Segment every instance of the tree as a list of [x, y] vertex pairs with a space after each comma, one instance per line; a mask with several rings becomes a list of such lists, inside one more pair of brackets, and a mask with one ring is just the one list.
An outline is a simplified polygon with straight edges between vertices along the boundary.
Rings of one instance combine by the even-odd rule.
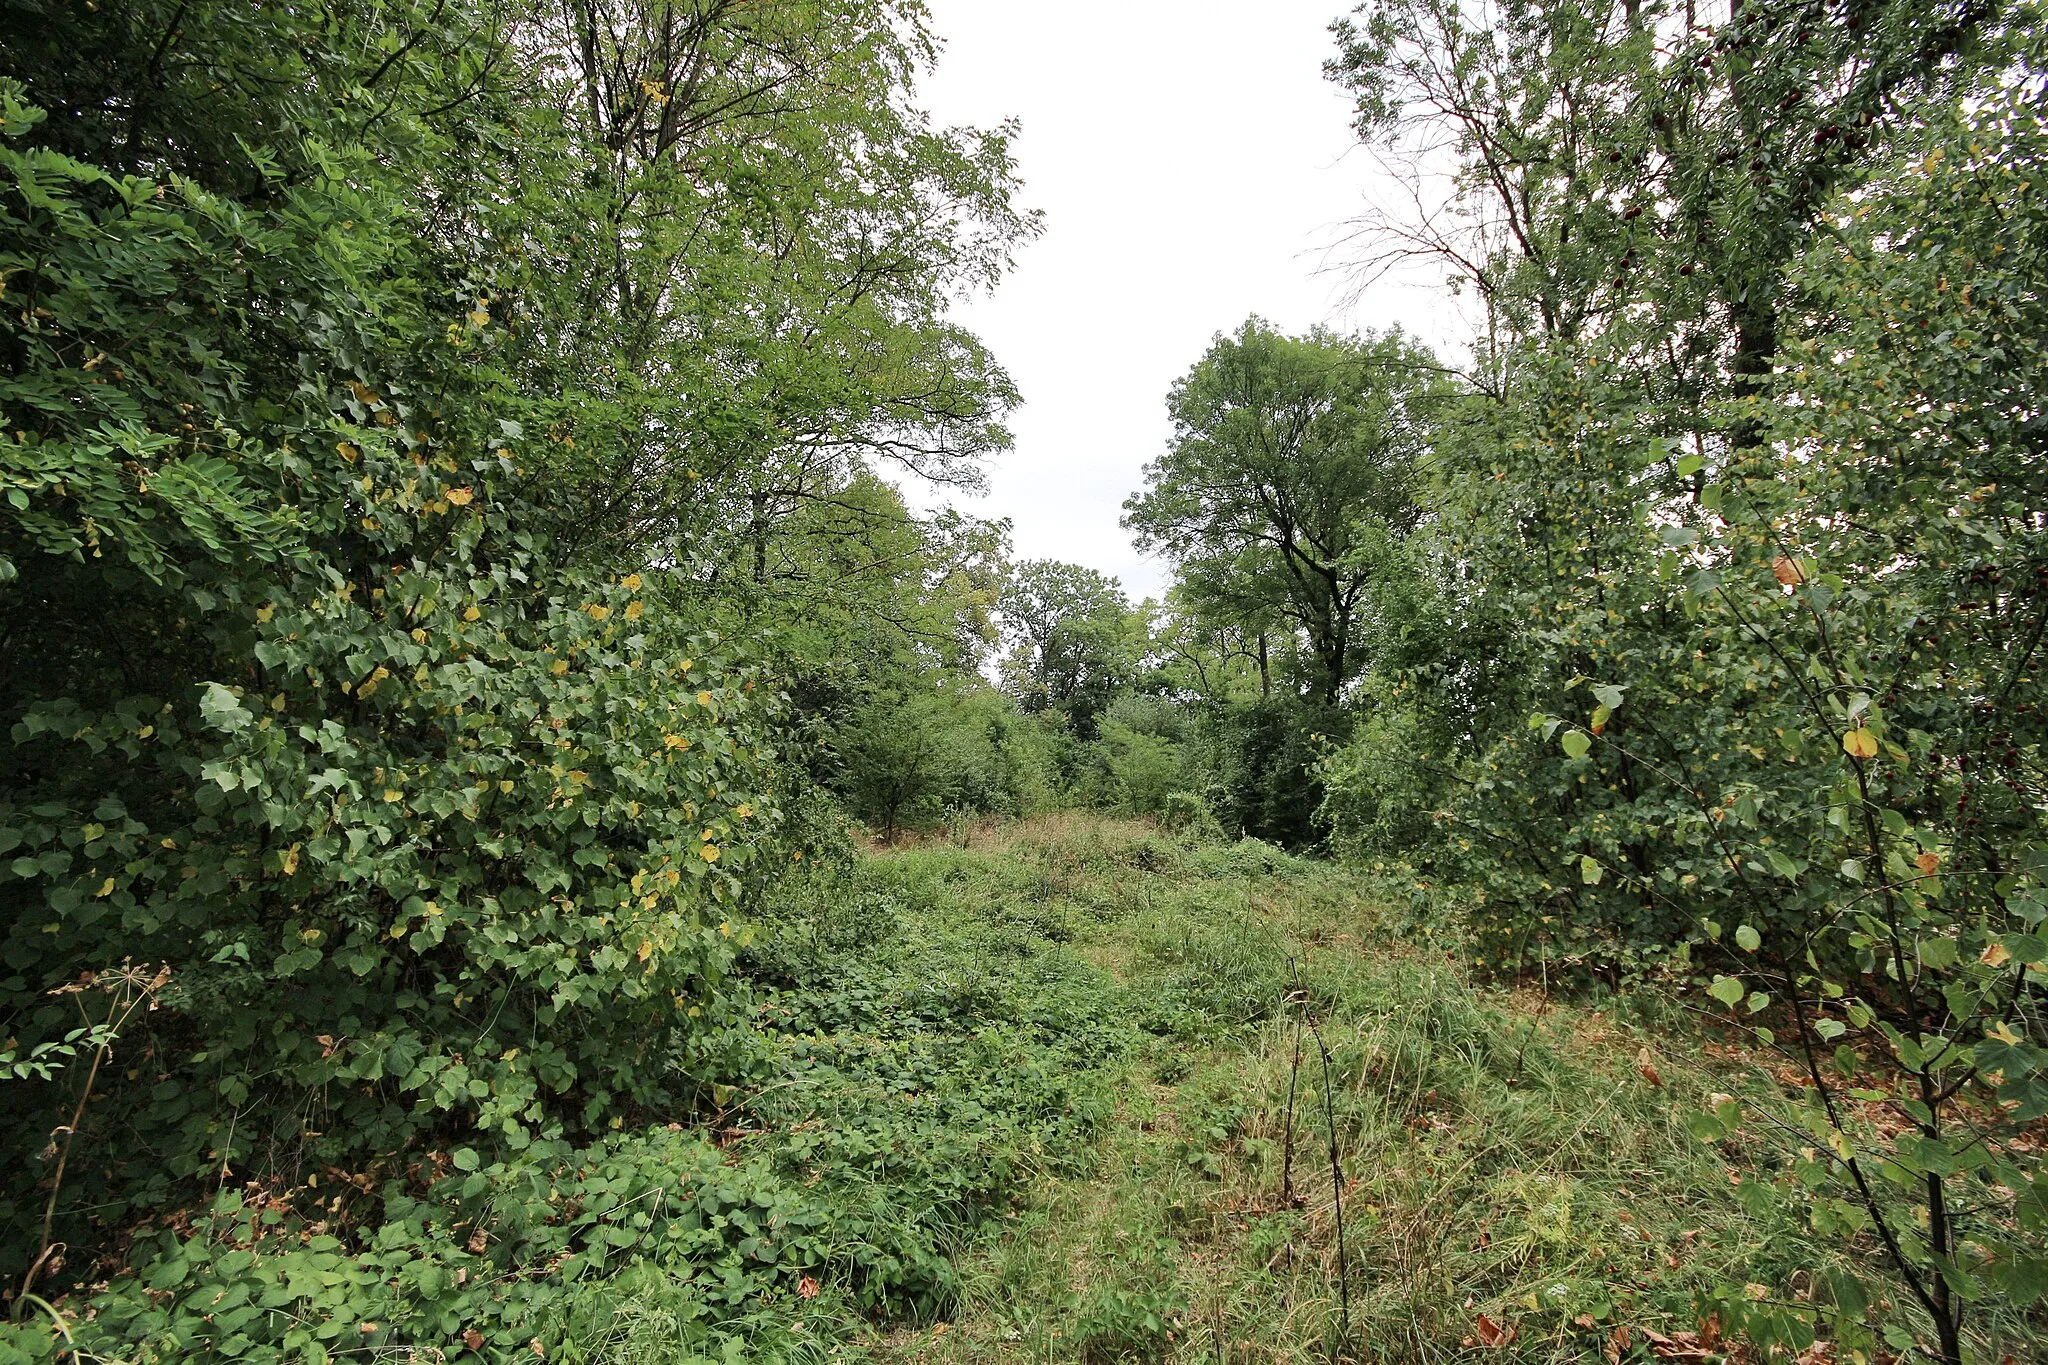
[[[1351, 747], [1323, 763], [1340, 847], [1418, 858], [1476, 883], [1471, 921], [1483, 963], [1508, 972], [1536, 959], [1621, 977], [1712, 970], [1711, 997], [1740, 1019], [1776, 1011], [1752, 1036], [1799, 1071], [1805, 1103], [1778, 1197], [1809, 1211], [1815, 1234], [1876, 1248], [1897, 1284], [1887, 1297], [1844, 1276], [1824, 1310], [1749, 1303], [1730, 1285], [1715, 1311], [1763, 1352], [1801, 1353], [1825, 1330], [1846, 1352], [1913, 1348], [1943, 1363], [2001, 1354], [1985, 1304], [2036, 1300], [2045, 1270], [2040, 1164], [2020, 1130], [2048, 1107], [2039, 984], [2048, 883], [2037, 690], [2048, 624], [2042, 429], [2042, 15], [2038, 6], [1739, 4], [1723, 23], [1646, 37], [1675, 19], [1653, 6], [1504, 5], [1495, 29], [1455, 5], [1375, 4], [1344, 58], [1372, 121], [1395, 110], [1456, 135], [1475, 219], [1511, 229], [1467, 236], [1497, 327], [1488, 395], [1444, 442], [1408, 593], [1377, 595], [1382, 613], [1409, 615], [1414, 648], [1383, 650], [1364, 689], [1376, 706]], [[1742, 1126], [1732, 1101], [1694, 1123], [1712, 1141]], [[1899, 1310], [1873, 1324], [1865, 1310], [1889, 1296]]]
[[[105, 1209], [203, 1201], [230, 1173], [383, 1162], [457, 1129], [504, 1153], [601, 1129], [636, 1105], [692, 1103], [710, 1044], [741, 1019], [723, 979], [738, 947], [727, 917], [790, 865], [788, 725], [773, 670], [807, 643], [754, 603], [779, 586], [797, 609], [831, 601], [820, 639], [877, 603], [895, 614], [910, 658], [974, 656], [1000, 529], [907, 515], [869, 465], [889, 459], [961, 483], [1001, 438], [1009, 384], [977, 342], [942, 319], [944, 298], [996, 272], [1031, 220], [1013, 210], [1005, 135], [931, 129], [907, 93], [931, 46], [914, 3], [491, 4], [426, 0], [301, 7], [118, 0], [95, 6], [7, 5], [0, 35], [0, 651], [42, 666], [0, 671], [0, 1033], [32, 1050], [73, 1026], [54, 990], [131, 956], [171, 975], [127, 1041], [150, 1061], [103, 1075], [54, 1218], [84, 1275]], [[21, 1270], [39, 1251], [19, 1234], [56, 1097], [28, 1080], [0, 1108], [0, 1262]]]
[[1054, 710], [1067, 715], [1082, 740], [1094, 737], [1096, 717], [1135, 675], [1139, 640], [1130, 605], [1116, 579], [1083, 566], [1046, 559], [1020, 562], [999, 603], [1013, 649], [1003, 665], [1005, 687], [1027, 712]]
[[1446, 390], [1440, 371], [1426, 351], [1397, 333], [1348, 339], [1322, 330], [1291, 339], [1253, 318], [1230, 337], [1220, 337], [1168, 396], [1175, 431], [1168, 453], [1145, 467], [1147, 489], [1126, 501], [1124, 523], [1144, 550], [1161, 550], [1173, 559], [1187, 598], [1199, 614], [1256, 630], [1278, 622], [1299, 637], [1311, 662], [1310, 695], [1332, 705], [1360, 666], [1355, 626], [1370, 583], [1370, 570], [1358, 557], [1363, 526], [1407, 533], [1422, 516], [1415, 494], [1436, 405]]

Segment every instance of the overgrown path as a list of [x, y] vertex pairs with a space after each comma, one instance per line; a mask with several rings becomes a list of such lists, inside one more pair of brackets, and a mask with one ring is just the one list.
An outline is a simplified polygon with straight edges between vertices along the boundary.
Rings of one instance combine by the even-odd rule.
[[970, 1055], [1003, 1074], [931, 1089], [909, 1076], [895, 1102], [910, 1115], [937, 1104], [946, 1134], [973, 1133], [958, 1202], [920, 1206], [945, 1223], [950, 1272], [928, 1300], [864, 1330], [857, 1348], [883, 1361], [1177, 1361], [1709, 1359], [1713, 1293], [1794, 1299], [1813, 1293], [1816, 1253], [1786, 1212], [1748, 1194], [1734, 1161], [1770, 1156], [1702, 1145], [1681, 1121], [1711, 1091], [1740, 1085], [1702, 1040], [1630, 1006], [1566, 1005], [1477, 988], [1433, 938], [1351, 874], [1254, 844], [1184, 846], [1140, 826], [1069, 816], [867, 859], [853, 881], [782, 925], [783, 971], [816, 971], [791, 997], [842, 994], [867, 1013], [850, 1033], [927, 1058]]

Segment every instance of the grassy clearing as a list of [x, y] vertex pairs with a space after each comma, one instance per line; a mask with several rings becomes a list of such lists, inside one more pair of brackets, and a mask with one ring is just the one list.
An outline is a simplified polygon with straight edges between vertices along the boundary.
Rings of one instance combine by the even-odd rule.
[[[1750, 1303], [1826, 1304], [1836, 1265], [1760, 1180], [1781, 1157], [1770, 1140], [1702, 1145], [1681, 1120], [1716, 1090], [1740, 1094], [1759, 1128], [1785, 1100], [1767, 1075], [1743, 1070], [1653, 996], [1577, 1006], [1478, 986], [1426, 932], [1397, 922], [1353, 875], [1252, 844], [1184, 848], [1140, 825], [1065, 816], [865, 858], [850, 884], [783, 922], [783, 953], [809, 934], [819, 975], [834, 991], [972, 1001], [955, 1019], [968, 1036], [1006, 1038], [1014, 1066], [1055, 1068], [1079, 1102], [1053, 1148], [1039, 1138], [981, 1217], [954, 1223], [955, 1279], [920, 1311], [864, 1328], [853, 1349], [884, 1361], [1205, 1361], [1209, 1362], [1716, 1359], [1712, 1305], [1730, 1292]], [[901, 907], [888, 925], [861, 919], [863, 903]]]

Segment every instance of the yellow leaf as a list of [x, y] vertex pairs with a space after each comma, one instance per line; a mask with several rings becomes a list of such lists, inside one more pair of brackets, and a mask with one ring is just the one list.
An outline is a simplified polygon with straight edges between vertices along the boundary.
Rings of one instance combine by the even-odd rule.
[[591, 616], [594, 620], [603, 621], [610, 615], [611, 610], [608, 606], [593, 603], [585, 605], [582, 609]]
[[720, 850], [715, 845], [707, 844], [700, 848], [700, 854], [707, 863], [716, 863], [720, 857]]
[[1848, 732], [1842, 738], [1842, 748], [1851, 756], [1860, 759], [1874, 758], [1880, 750], [1874, 733], [1866, 729], [1856, 729]]
[[1915, 860], [1915, 865], [1921, 873], [1932, 876], [1938, 871], [1941, 861], [1939, 854], [1932, 851], [1920, 853]]
[[299, 864], [301, 846], [295, 842], [290, 848], [282, 860], [281, 867], [285, 875], [290, 876], [295, 874]]
[[708, 691], [700, 691], [697, 695], [697, 700], [700, 705], [707, 707], [711, 706], [713, 701], [712, 694]]
[[502, 780], [499, 784], [500, 791], [505, 794], [509, 794], [515, 790], [515, 783], [510, 780]]
[[687, 750], [690, 746], [690, 741], [686, 738], [673, 734], [664, 734], [664, 745], [670, 749], [678, 751]]
[[267, 603], [256, 611], [256, 620], [260, 623], [268, 623], [275, 614], [275, 604]]
[[490, 320], [490, 315], [487, 308], [479, 307], [468, 314], [469, 321], [480, 329], [487, 326]]
[[386, 789], [383, 793], [383, 798], [386, 803], [396, 803], [402, 799], [402, 792], [395, 789]]
[[1987, 1037], [2010, 1046], [2017, 1045], [2022, 1039], [2006, 1022], [2002, 1021], [1985, 1031]]
[[568, 660], [558, 659], [551, 665], [551, 673], [558, 675], [564, 674], [569, 670], [570, 666]]
[[624, 615], [629, 620], [639, 620], [644, 613], [644, 604], [638, 600], [634, 600], [625, 608]]
[[115, 887], [115, 879], [109, 876], [103, 883], [97, 894], [99, 898], [104, 898], [112, 894]]
[[2001, 942], [1993, 942], [1984, 951], [1980, 957], [1980, 963], [1996, 968], [2003, 965], [2012, 958], [2009, 951]]
[[447, 490], [444, 496], [448, 502], [458, 507], [470, 505], [475, 495], [472, 489], [468, 487], [460, 487]]
[[622, 586], [629, 591], [638, 591], [642, 584], [642, 579], [639, 574], [635, 573], [626, 576], [621, 582]]
[[481, 610], [473, 604], [463, 612], [463, 620], [469, 622], [473, 622], [481, 618]]
[[643, 962], [647, 961], [651, 956], [654, 950], [651, 940], [643, 940], [639, 946], [637, 953], [638, 959]]

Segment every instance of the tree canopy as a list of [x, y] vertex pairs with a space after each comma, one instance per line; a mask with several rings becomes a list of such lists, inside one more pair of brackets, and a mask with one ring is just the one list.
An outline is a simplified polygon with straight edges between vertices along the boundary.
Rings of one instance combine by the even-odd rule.
[[1168, 396], [1174, 432], [1167, 452], [1145, 468], [1146, 489], [1126, 502], [1125, 523], [1141, 548], [1160, 551], [1172, 559], [1191, 609], [1258, 631], [1283, 628], [1299, 635], [1312, 665], [1311, 692], [1324, 703], [1334, 703], [1359, 668], [1357, 623], [1372, 577], [1364, 549], [1374, 534], [1406, 535], [1423, 516], [1417, 495], [1445, 380], [1431, 356], [1399, 334], [1351, 339], [1321, 331], [1289, 339], [1254, 318], [1229, 337], [1220, 337]]

